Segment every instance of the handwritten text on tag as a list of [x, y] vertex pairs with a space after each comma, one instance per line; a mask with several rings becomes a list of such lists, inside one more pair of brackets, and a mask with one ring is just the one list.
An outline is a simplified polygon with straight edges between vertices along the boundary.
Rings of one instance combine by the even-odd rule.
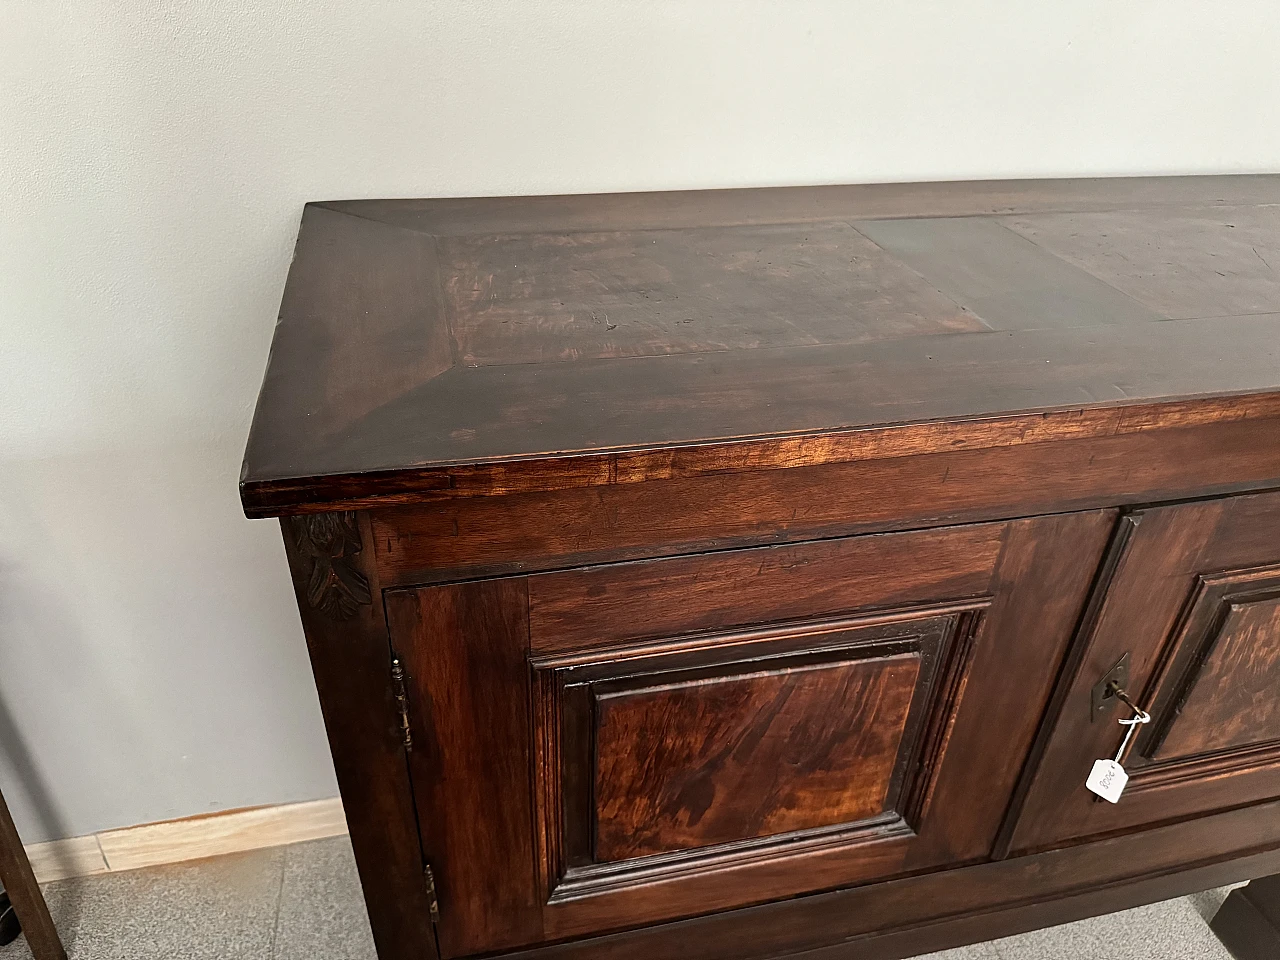
[[1085, 786], [1095, 794], [1114, 804], [1118, 802], [1127, 785], [1129, 777], [1121, 765], [1112, 759], [1099, 759], [1094, 764]]

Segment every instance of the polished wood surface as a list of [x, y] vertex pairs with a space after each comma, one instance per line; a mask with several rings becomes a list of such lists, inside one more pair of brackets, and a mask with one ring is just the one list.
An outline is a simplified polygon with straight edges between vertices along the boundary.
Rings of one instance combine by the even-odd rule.
[[1166, 731], [1157, 731], [1161, 739], [1152, 745], [1149, 754], [1154, 760], [1194, 756], [1280, 740], [1280, 620], [1280, 567], [1268, 570], [1269, 590], [1261, 597], [1235, 597], [1220, 609], [1216, 631], [1211, 631], [1173, 693], [1176, 704]]
[[[411, 788], [395, 719], [390, 650], [382, 604], [371, 599], [381, 591], [369, 538], [368, 517], [328, 515], [320, 526], [308, 529], [286, 520], [282, 524], [285, 548], [307, 642], [311, 663], [369, 916], [380, 960], [437, 960], [436, 941], [431, 927], [430, 892], [424, 878]], [[350, 614], [336, 619], [342, 607], [327, 601], [328, 591], [316, 591], [316, 585], [329, 583], [328, 576], [316, 577], [326, 569], [341, 569], [341, 581], [365, 585], [365, 602], [349, 607]], [[320, 542], [331, 545], [324, 563], [316, 554]]]
[[[1277, 727], [1277, 627], [1275, 597], [1280, 594], [1280, 493], [1145, 509], [1126, 518], [1114, 546], [1114, 565], [1069, 687], [1063, 686], [1043, 752], [1033, 763], [1037, 772], [1008, 847], [1021, 852], [1280, 796], [1280, 731]], [[1154, 717], [1136, 738], [1125, 764], [1131, 777], [1123, 803], [1097, 802], [1083, 785], [1094, 760], [1114, 755], [1123, 737], [1119, 707], [1100, 717], [1090, 711], [1090, 689], [1126, 654], [1130, 657], [1129, 694]]]
[[873, 601], [884, 606], [908, 602], [920, 596], [966, 597], [983, 595], [989, 588], [991, 571], [1003, 547], [1006, 528], [996, 523], [959, 528], [872, 537], [835, 539], [763, 549], [733, 550], [654, 563], [618, 564], [554, 573], [530, 581], [529, 622], [531, 648], [539, 655], [714, 628], [847, 612]]
[[408, 671], [414, 716], [431, 720], [414, 728], [416, 747], [408, 756], [426, 847], [444, 909], [438, 927], [442, 956], [450, 957], [528, 943], [541, 934], [541, 916], [534, 877], [532, 799], [527, 785], [530, 771], [524, 581], [512, 579], [388, 593], [387, 608], [392, 640]]
[[[278, 514], [380, 958], [473, 958], [895, 959], [1280, 871], [1280, 240], [1280, 177], [1191, 178], [819, 187], [601, 196], [332, 202], [307, 206], [246, 456], [240, 494], [249, 515]], [[1124, 757], [1132, 781], [1117, 806], [1084, 790], [1089, 765], [1119, 747], [1118, 711], [1094, 713], [1092, 687], [1128, 653], [1126, 691], [1154, 715]]]
[[[407, 585], [446, 579], [721, 549], [727, 547], [995, 519], [1247, 491], [1280, 485], [1280, 418], [1249, 418], [1163, 431], [885, 459], [782, 470], [753, 471], [504, 497], [482, 497], [371, 512], [384, 583]], [[589, 606], [577, 615], [592, 617]]]
[[[653, 899], [643, 884], [664, 881], [671, 890], [709, 893], [708, 868], [763, 891], [781, 881], [812, 886], [824, 876], [875, 877], [912, 852], [911, 833], [923, 830], [924, 806], [939, 775], [939, 760], [972, 665], [975, 641], [991, 602], [980, 598], [858, 616], [817, 619], [671, 638], [613, 650], [585, 649], [536, 659], [534, 682], [537, 810], [549, 903], [590, 895], [601, 897], [627, 883], [634, 888], [613, 899], [621, 906]], [[693, 682], [755, 684], [797, 669], [856, 671], [856, 662], [911, 657], [914, 676], [907, 710], [898, 722], [852, 702], [797, 727], [769, 726], [788, 737], [786, 746], [747, 733], [731, 756], [693, 766], [689, 754], [667, 749], [675, 740], [664, 715], [651, 712], [636, 717], [632, 762], [609, 755], [599, 731], [602, 701], [629, 693], [650, 694]], [[681, 790], [666, 795], [667, 834], [695, 839], [708, 812], [719, 835], [677, 851], [647, 851], [625, 863], [602, 858], [598, 824], [609, 797], [633, 809], [665, 798], [624, 796], [616, 785], [603, 783], [602, 766], [616, 758], [615, 776], [627, 779], [640, 768], [649, 780], [663, 784], [701, 784], [694, 794]], [[845, 808], [846, 821], [833, 811], [832, 792], [801, 793], [789, 788], [801, 785], [838, 787], [821, 769], [782, 771], [774, 761], [780, 749], [795, 758], [823, 752], [865, 765], [872, 759], [849, 740], [855, 738], [867, 749], [886, 738], [896, 742], [896, 751], [879, 755], [886, 791], [876, 810]], [[791, 818], [796, 829], [783, 833], [761, 831], [761, 814]], [[725, 887], [721, 895], [743, 898], [750, 889]], [[791, 880], [789, 864], [802, 864], [808, 873]], [[696, 795], [710, 801], [709, 809], [698, 814]], [[699, 735], [689, 732], [686, 744], [698, 751]], [[582, 911], [600, 924], [599, 907]], [[649, 831], [648, 823], [634, 822], [636, 831]], [[844, 714], [856, 715], [852, 727], [843, 721]]]
[[780, 669], [761, 674], [706, 678], [602, 695], [597, 701], [595, 795], [596, 858], [611, 861], [869, 819], [884, 809], [920, 666], [918, 654], [902, 653], [892, 657]]
[[[455, 201], [376, 201], [310, 205], [306, 210], [246, 458], [241, 493], [251, 515], [315, 509], [321, 502], [406, 502], [453, 496], [637, 482], [652, 476], [651, 447], [691, 453], [682, 469], [696, 474], [722, 469], [725, 458], [769, 468], [849, 460], [921, 423], [952, 420], [952, 439], [982, 445], [989, 417], [1015, 415], [1019, 428], [1035, 426], [1039, 413], [1273, 392], [1280, 387], [1280, 278], [1275, 237], [1280, 178], [1253, 177], [1028, 184], [967, 184]], [[912, 433], [919, 453], [951, 448], [941, 435]]]
[[[989, 852], [1116, 515], [1098, 511], [995, 524], [665, 560], [566, 574], [497, 578], [387, 592], [391, 641], [409, 673], [414, 722], [413, 769], [427, 859], [437, 871], [442, 955], [454, 956], [613, 930], [984, 858]], [[770, 576], [790, 565], [799, 572], [770, 610], [752, 577], [724, 578], [715, 592], [685, 595], [653, 629], [627, 630], [630, 590], [622, 582], [677, 585], [702, 566], [713, 583], [726, 562]], [[530, 597], [567, 588], [572, 575], [592, 590], [602, 632], [571, 632], [543, 649], [533, 647]], [[696, 800], [680, 797], [678, 785], [699, 777], [709, 805], [695, 823]], [[842, 772], [868, 776], [871, 792], [837, 792]], [[714, 756], [729, 746], [739, 749], [717, 766]], [[787, 773], [776, 768], [786, 758], [801, 764]], [[768, 706], [786, 695], [781, 712]]]

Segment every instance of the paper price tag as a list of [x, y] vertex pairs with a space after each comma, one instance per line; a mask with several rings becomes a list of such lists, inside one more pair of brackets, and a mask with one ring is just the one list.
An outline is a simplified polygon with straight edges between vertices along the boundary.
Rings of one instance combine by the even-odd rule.
[[1128, 746], [1138, 729], [1152, 719], [1151, 714], [1137, 707], [1122, 690], [1117, 690], [1116, 695], [1137, 714], [1131, 719], [1122, 719], [1118, 722], [1127, 729], [1120, 747], [1113, 759], [1100, 759], [1095, 762], [1086, 783], [1087, 789], [1104, 799], [1114, 804], [1118, 802], [1130, 779], [1120, 762], [1124, 757]]
[[1127, 785], [1129, 777], [1121, 765], [1114, 760], [1108, 759], [1098, 759], [1094, 764], [1086, 783], [1087, 789], [1113, 804], [1118, 802]]

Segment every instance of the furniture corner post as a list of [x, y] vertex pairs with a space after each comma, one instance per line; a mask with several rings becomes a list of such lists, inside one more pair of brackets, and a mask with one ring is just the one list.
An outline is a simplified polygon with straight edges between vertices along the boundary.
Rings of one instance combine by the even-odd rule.
[[284, 543], [341, 794], [379, 960], [439, 960], [432, 915], [432, 892], [427, 881], [392, 676], [392, 656], [369, 518], [364, 512], [337, 512], [281, 517]]

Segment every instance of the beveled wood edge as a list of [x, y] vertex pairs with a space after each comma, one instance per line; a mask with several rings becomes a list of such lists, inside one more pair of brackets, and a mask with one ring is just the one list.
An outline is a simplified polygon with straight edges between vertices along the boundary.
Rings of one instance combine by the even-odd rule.
[[[271, 445], [282, 430], [309, 423], [312, 417], [332, 418], [329, 428], [349, 424], [395, 396], [397, 392], [452, 365], [447, 325], [440, 314], [436, 240], [419, 233], [308, 204], [302, 212], [265, 367], [244, 448], [239, 475], [242, 487], [253, 471], [261, 447]], [[379, 364], [377, 380], [360, 379], [361, 386], [377, 389], [351, 391], [347, 383], [335, 383], [334, 370], [352, 362], [352, 353], [334, 342], [317, 351], [312, 339], [347, 323], [351, 310], [333, 300], [353, 297], [364, 303], [376, 298], [373, 287], [389, 298], [378, 309], [375, 326], [382, 334], [407, 328], [414, 331], [391, 362]], [[364, 337], [353, 340], [359, 349], [376, 338]]]
[[[550, 671], [587, 665], [602, 660], [642, 660], [685, 651], [705, 651], [739, 649], [786, 637], [799, 637], [912, 623], [919, 620], [952, 617], [986, 612], [995, 598], [989, 593], [980, 593], [960, 600], [903, 604], [857, 613], [840, 612], [803, 618], [713, 630], [678, 631], [655, 637], [635, 637], [590, 647], [539, 649], [532, 646], [528, 662], [534, 671]], [[992, 577], [998, 560], [992, 563]]]
[[994, 216], [1062, 212], [1091, 212], [1189, 205], [1227, 206], [1280, 204], [1280, 176], [1273, 174], [1077, 178], [794, 185], [688, 190], [547, 195], [434, 198], [380, 198], [313, 201], [310, 205], [442, 237], [492, 232], [670, 228], [807, 222], [846, 219], [897, 219], [931, 217]]
[[872, 460], [1134, 434], [1280, 416], [1280, 392], [1264, 392], [1142, 403], [1062, 408], [956, 420], [904, 423], [809, 434], [685, 444], [670, 447], [572, 452], [557, 455], [279, 480], [241, 480], [240, 491], [245, 516], [255, 518], [437, 502], [467, 497], [496, 496]]

